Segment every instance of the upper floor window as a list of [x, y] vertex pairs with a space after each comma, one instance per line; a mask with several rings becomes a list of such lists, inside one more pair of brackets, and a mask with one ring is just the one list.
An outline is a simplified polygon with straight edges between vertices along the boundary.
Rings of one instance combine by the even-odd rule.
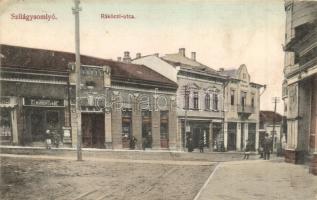
[[254, 96], [252, 96], [251, 101], [251, 106], [254, 107], [255, 107], [255, 101]]
[[205, 109], [208, 110], [210, 109], [210, 95], [208, 92], [205, 97]]
[[247, 93], [245, 92], [241, 92], [241, 106], [245, 106], [246, 104], [246, 99]]
[[236, 91], [232, 90], [230, 92], [230, 104], [233, 105], [236, 103], [234, 101], [235, 97], [235, 92]]
[[184, 105], [185, 103], [184, 107], [185, 109], [189, 109], [189, 100], [190, 92], [186, 87], [185, 92], [184, 102], [185, 100]]
[[198, 92], [194, 92], [193, 98], [194, 108], [194, 109], [198, 109], [198, 103], [199, 99], [198, 96]]
[[247, 74], [243, 73], [243, 79], [246, 79], [246, 75]]
[[213, 94], [213, 108], [214, 110], [218, 110], [218, 94]]

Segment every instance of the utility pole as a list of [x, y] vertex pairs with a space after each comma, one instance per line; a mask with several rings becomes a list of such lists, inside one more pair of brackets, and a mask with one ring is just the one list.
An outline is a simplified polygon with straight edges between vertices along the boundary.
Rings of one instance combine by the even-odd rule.
[[275, 128], [276, 118], [275, 120], [276, 114], [276, 109], [277, 103], [281, 102], [280, 101], [280, 98], [278, 97], [273, 97], [272, 100], [273, 98], [274, 108], [273, 123], [273, 128], [272, 141], [273, 139], [272, 144], [272, 149], [274, 152], [275, 135], [274, 137], [275, 133]]
[[79, 17], [79, 13], [81, 10], [80, 6], [79, 8], [80, 1], [78, 0], [74, 0], [75, 6], [72, 10], [73, 10], [73, 14], [75, 15], [75, 43], [76, 63], [76, 104], [77, 124], [77, 161], [82, 161], [82, 152], [81, 145], [82, 141], [81, 120], [81, 111], [79, 103], [80, 82], [80, 74], [81, 76], [80, 67], [81, 66], [80, 59], [80, 46]]

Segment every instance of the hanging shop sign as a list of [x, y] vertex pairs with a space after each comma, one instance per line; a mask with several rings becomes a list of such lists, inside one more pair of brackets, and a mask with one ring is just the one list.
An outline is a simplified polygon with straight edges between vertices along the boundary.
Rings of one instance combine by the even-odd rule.
[[62, 99], [53, 99], [35, 98], [24, 98], [23, 101], [23, 105], [26, 106], [43, 107], [64, 107], [64, 100]]
[[16, 104], [16, 98], [14, 97], [3, 96], [1, 97], [0, 98], [0, 107], [14, 107]]

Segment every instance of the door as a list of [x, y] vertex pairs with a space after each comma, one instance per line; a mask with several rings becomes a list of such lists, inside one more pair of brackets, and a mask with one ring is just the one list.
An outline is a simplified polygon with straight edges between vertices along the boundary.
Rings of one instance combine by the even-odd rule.
[[30, 130], [32, 137], [32, 141], [35, 142], [44, 141], [45, 129], [45, 116], [43, 111], [37, 110], [33, 110], [35, 111], [31, 111], [30, 118]]
[[230, 151], [235, 151], [236, 149], [236, 136], [237, 124], [235, 123], [228, 123], [228, 141], [227, 150]]
[[245, 133], [245, 126], [244, 128], [245, 124], [243, 123], [241, 123], [241, 133], [240, 148], [241, 150], [245, 150], [244, 149], [245, 144], [244, 146], [245, 141], [245, 137], [244, 139]]
[[256, 149], [255, 150], [256, 138], [256, 124], [254, 123], [250, 123], [248, 126], [248, 139], [251, 145], [251, 151], [255, 151]]
[[105, 128], [104, 115], [102, 114], [88, 114], [84, 113], [86, 114], [82, 114], [82, 135], [83, 147], [94, 148], [104, 148], [105, 139], [105, 135], [104, 126]]

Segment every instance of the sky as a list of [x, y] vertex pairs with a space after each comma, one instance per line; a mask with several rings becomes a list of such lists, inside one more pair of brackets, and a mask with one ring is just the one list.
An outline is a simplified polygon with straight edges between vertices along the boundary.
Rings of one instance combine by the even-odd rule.
[[[198, 61], [215, 69], [223, 68], [228, 69], [237, 68], [242, 64], [246, 64], [252, 81], [268, 87], [261, 97], [261, 110], [274, 110], [272, 97], [281, 97], [282, 92], [284, 53], [282, 48], [285, 32], [285, 13], [283, 0], [269, 0], [265, 1], [255, 0], [162, 0], [81, 0], [80, 25], [80, 48], [81, 54], [110, 59], [116, 59], [123, 56], [123, 51], [129, 51], [133, 58], [138, 51], [143, 55], [157, 53], [161, 55], [178, 52], [178, 48], [185, 48], [188, 58], [192, 51], [196, 52], [196, 57]], [[75, 47], [74, 30], [74, 16], [71, 11], [75, 3], [71, 0], [0, 0], [0, 42], [6, 44], [30, 47], [74, 52]], [[19, 14], [34, 15], [41, 15], [46, 14], [55, 16], [55, 20], [35, 20], [29, 21], [15, 19]], [[101, 14], [114, 14], [135, 16], [133, 19], [109, 19], [101, 18]], [[283, 115], [283, 105], [282, 100], [276, 108]]]

